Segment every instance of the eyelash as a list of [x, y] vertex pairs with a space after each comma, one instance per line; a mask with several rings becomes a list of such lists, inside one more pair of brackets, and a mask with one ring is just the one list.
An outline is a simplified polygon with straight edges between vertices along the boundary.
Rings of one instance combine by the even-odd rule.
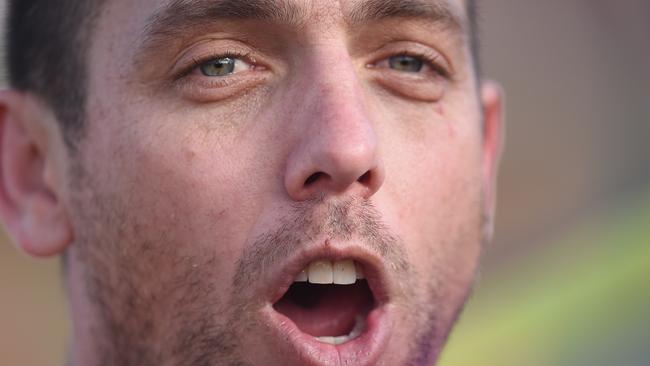
[[[251, 52], [225, 51], [227, 52], [216, 52], [197, 58], [192, 58], [192, 62], [187, 65], [180, 70], [174, 75], [174, 79], [178, 80], [188, 76], [198, 68], [207, 62], [213, 60], [225, 58], [233, 58], [246, 60], [247, 59], [251, 59]], [[255, 67], [254, 63], [252, 66]]]
[[423, 52], [413, 52], [409, 50], [402, 50], [402, 51], [383, 58], [382, 58], [381, 62], [389, 58], [403, 56], [413, 57], [422, 61], [432, 69], [443, 77], [446, 78], [450, 78], [451, 74], [449, 70], [448, 71], [446, 67], [442, 66], [440, 60], [441, 56], [433, 51], [428, 50]]

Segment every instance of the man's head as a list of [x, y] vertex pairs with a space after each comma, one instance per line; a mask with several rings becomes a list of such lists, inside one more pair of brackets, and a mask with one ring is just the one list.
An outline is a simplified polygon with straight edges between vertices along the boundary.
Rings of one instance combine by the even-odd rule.
[[[143, 0], [59, 1], [54, 5], [40, 1], [13, 1], [10, 15], [10, 76], [13, 89], [0, 95], [1, 168], [0, 213], [11, 236], [20, 247], [33, 255], [67, 254], [66, 278], [74, 327], [72, 359], [75, 365], [268, 365], [339, 364], [424, 365], [434, 362], [469, 292], [483, 243], [490, 237], [494, 183], [500, 148], [500, 94], [493, 84], [478, 82], [473, 49], [473, 5], [457, 0], [351, 0], [329, 1], [285, 0]], [[49, 17], [52, 6], [65, 17]]]

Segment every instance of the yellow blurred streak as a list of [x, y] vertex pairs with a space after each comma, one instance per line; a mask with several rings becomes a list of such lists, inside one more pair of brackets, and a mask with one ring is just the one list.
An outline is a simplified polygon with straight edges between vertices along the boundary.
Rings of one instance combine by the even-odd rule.
[[612, 339], [616, 337], [631, 337], [635, 330], [650, 329], [650, 320], [646, 314], [650, 306], [650, 194], [624, 214], [593, 222], [566, 239], [550, 245], [539, 257], [521, 261], [484, 277], [450, 341], [440, 366], [494, 366], [521, 365], [533, 366], [590, 364], [588, 360], [589, 353], [599, 344], [619, 344], [634, 340]]

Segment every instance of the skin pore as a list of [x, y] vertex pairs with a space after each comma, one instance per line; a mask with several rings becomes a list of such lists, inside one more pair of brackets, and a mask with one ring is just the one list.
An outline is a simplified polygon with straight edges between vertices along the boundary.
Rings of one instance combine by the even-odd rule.
[[302, 365], [309, 356], [297, 351], [266, 317], [271, 310], [270, 293], [293, 257], [316, 250], [353, 253], [378, 270], [386, 296], [386, 343], [378, 353], [336, 357], [314, 351], [313, 364], [433, 365], [469, 293], [482, 248], [490, 236], [496, 173], [500, 150], [500, 94], [495, 84], [478, 84], [471, 52], [464, 3], [459, 0], [350, 0], [330, 1], [108, 0], [97, 19], [88, 53], [86, 117], [83, 136], [74, 154], [69, 154], [50, 109], [33, 96], [11, 91], [2, 93], [2, 184], [0, 213], [15, 243], [33, 255], [67, 254], [66, 281], [73, 324], [70, 365]]

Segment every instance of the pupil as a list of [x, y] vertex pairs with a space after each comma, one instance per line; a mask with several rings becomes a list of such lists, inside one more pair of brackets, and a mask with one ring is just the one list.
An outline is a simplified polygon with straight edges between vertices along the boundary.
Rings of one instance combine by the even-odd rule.
[[231, 58], [220, 58], [204, 63], [200, 68], [202, 73], [206, 76], [224, 76], [230, 74], [234, 72], [235, 64], [235, 60]]
[[423, 67], [423, 61], [411, 56], [403, 55], [391, 57], [389, 61], [390, 67], [396, 70], [410, 72], [419, 72]]

